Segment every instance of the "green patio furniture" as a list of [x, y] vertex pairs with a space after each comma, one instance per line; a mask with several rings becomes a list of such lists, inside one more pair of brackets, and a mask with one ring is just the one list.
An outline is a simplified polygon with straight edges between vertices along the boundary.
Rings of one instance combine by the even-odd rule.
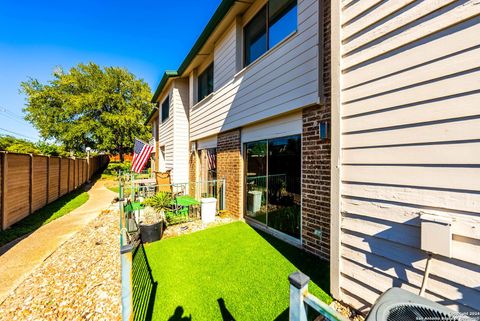
[[173, 199], [171, 203], [174, 210], [170, 211], [166, 213], [167, 220], [169, 224], [174, 224], [183, 223], [188, 221], [191, 208], [200, 204], [196, 199], [187, 195], [182, 196], [178, 196]]
[[132, 203], [127, 203], [124, 207], [124, 211], [127, 213], [133, 212], [144, 208], [144, 205], [140, 202], [130, 202]]
[[193, 206], [200, 205], [200, 202], [196, 200], [196, 199], [188, 195], [183, 195], [185, 196], [177, 196], [175, 200], [176, 204], [182, 206]]

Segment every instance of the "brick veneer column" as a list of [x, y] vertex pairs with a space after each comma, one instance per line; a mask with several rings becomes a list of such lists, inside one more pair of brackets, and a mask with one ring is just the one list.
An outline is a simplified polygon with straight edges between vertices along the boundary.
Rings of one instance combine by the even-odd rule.
[[196, 153], [190, 153], [189, 160], [189, 180], [190, 184], [189, 185], [189, 195], [193, 197], [195, 197], [196, 189], [196, 183], [195, 185], [196, 179], [196, 168], [197, 164], [196, 159], [197, 158]]
[[[331, 99], [330, 28], [330, 1], [323, 0], [323, 19], [324, 26], [323, 35], [323, 60], [320, 65], [323, 65], [323, 82], [324, 104], [303, 109], [303, 124], [302, 147], [303, 158], [302, 167], [302, 191], [303, 195], [302, 212], [302, 236], [304, 249], [329, 261], [330, 251], [330, 181], [331, 147], [330, 142], [321, 142], [319, 135], [319, 124], [323, 121], [330, 123], [331, 115], [330, 103]], [[315, 235], [316, 230], [321, 231], [321, 236]]]
[[[303, 156], [302, 167], [302, 231], [303, 245], [306, 250], [325, 259], [329, 259], [330, 213], [330, 142], [322, 142], [319, 138], [319, 123], [323, 120], [329, 120], [330, 115], [328, 106], [323, 107], [317, 106], [307, 108], [303, 110], [303, 121], [302, 152]], [[321, 231], [321, 237], [315, 234], [316, 229]]]
[[243, 213], [242, 191], [243, 161], [241, 153], [241, 144], [240, 129], [219, 134], [217, 141], [217, 178], [219, 179], [226, 178], [226, 209], [233, 215], [241, 217]]

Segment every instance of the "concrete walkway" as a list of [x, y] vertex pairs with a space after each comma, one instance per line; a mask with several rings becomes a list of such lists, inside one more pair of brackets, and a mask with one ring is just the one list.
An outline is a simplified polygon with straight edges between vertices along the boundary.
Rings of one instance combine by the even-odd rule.
[[[27, 278], [30, 273], [54, 252], [57, 248], [74, 235], [100, 214], [102, 210], [107, 208], [111, 203], [116, 194], [110, 191], [104, 186], [102, 181], [98, 181], [89, 189], [89, 199], [85, 204], [66, 215], [43, 226], [25, 238], [0, 257], [0, 303]], [[79, 246], [78, 250], [82, 251]]]

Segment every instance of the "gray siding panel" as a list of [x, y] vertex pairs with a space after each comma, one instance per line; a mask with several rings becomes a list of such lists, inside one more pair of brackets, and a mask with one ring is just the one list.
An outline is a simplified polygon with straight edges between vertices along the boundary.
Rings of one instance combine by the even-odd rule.
[[431, 213], [453, 219], [452, 258], [435, 255], [426, 296], [459, 311], [480, 310], [480, 186], [480, 163], [479, 159], [480, 119], [478, 108], [480, 81], [480, 37], [480, 7], [472, 1], [420, 1], [404, 0], [393, 3], [366, 0], [352, 3], [343, 9], [342, 76], [342, 178], [341, 195], [342, 226], [341, 274], [340, 283], [342, 299], [360, 309], [367, 309], [383, 291], [393, 286], [400, 286], [417, 293], [421, 285], [427, 255], [420, 250], [420, 213]]
[[235, 68], [236, 64], [236, 54], [237, 50], [236, 41], [236, 33], [235, 22], [226, 32], [222, 39], [218, 43], [218, 44], [214, 49], [214, 90], [216, 91], [223, 86], [233, 78], [236, 72]]

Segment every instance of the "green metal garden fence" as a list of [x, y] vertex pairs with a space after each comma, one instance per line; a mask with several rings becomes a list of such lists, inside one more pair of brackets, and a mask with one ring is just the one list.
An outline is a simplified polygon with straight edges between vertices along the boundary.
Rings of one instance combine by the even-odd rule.
[[[153, 278], [147, 256], [140, 235], [140, 224], [144, 210], [143, 201], [149, 197], [161, 192], [171, 192], [173, 197], [171, 211], [166, 211], [167, 223], [174, 224], [199, 219], [200, 207], [202, 198], [217, 198], [217, 212], [225, 209], [225, 192], [226, 184], [225, 179], [187, 183], [157, 185], [152, 178], [148, 179], [148, 172], [141, 176], [129, 173], [119, 173], [119, 191], [118, 195], [119, 205], [121, 267], [122, 271], [122, 321], [133, 320], [137, 321], [146, 320], [151, 316], [157, 286], [157, 282]], [[197, 195], [189, 195], [189, 190], [195, 190]], [[169, 219], [170, 214], [173, 219]]]

